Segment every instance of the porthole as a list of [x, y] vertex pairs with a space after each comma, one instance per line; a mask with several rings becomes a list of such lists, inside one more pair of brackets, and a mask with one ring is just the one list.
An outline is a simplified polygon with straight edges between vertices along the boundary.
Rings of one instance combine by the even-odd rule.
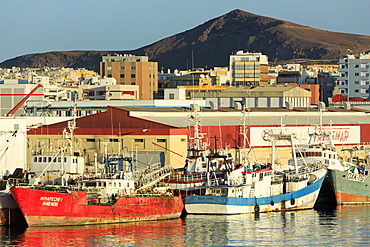
[[295, 205], [295, 199], [293, 198], [292, 197], [290, 201], [291, 205]]

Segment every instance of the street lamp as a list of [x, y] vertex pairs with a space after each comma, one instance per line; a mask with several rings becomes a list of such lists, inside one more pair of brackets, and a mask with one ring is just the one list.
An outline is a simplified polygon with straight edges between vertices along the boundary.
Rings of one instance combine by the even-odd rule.
[[119, 134], [116, 136], [123, 136], [135, 133], [145, 132], [149, 132], [151, 130], [149, 129], [141, 129], [143, 130], [139, 130], [125, 133]]

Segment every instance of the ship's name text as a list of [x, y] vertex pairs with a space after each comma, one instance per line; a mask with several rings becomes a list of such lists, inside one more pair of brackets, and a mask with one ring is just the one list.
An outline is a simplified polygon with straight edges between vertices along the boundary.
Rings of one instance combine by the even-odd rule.
[[348, 172], [346, 179], [351, 180], [362, 182], [364, 182], [366, 178], [367, 177], [361, 174], [349, 173]]
[[63, 198], [59, 197], [40, 197], [40, 201], [43, 201], [42, 206], [58, 206], [59, 202], [62, 202], [63, 200]]

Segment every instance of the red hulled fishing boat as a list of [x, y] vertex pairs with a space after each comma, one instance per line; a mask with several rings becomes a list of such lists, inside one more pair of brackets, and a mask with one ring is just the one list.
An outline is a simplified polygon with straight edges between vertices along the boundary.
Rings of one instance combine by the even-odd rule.
[[[163, 167], [149, 171], [136, 178], [133, 175], [132, 169], [123, 172], [121, 163], [114, 163], [107, 162], [105, 169], [106, 172], [99, 178], [84, 178], [71, 181], [67, 184], [55, 185], [41, 185], [15, 186], [11, 188], [11, 192], [29, 226], [47, 226], [80, 225], [127, 222], [134, 221], [157, 220], [177, 218], [180, 217], [184, 206], [181, 197], [174, 194], [170, 187], [159, 187], [158, 182], [162, 180], [171, 173], [171, 169]], [[132, 159], [122, 158], [123, 160], [132, 162]], [[61, 182], [65, 181], [62, 177]], [[119, 161], [122, 159], [113, 159]]]

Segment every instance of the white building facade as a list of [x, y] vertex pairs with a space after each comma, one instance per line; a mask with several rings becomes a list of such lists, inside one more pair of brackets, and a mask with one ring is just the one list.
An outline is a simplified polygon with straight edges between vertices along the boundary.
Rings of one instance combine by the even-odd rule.
[[352, 98], [355, 97], [361, 97], [367, 99], [369, 98], [369, 92], [370, 70], [370, 53], [365, 54], [356, 55], [348, 55], [344, 58], [339, 60], [339, 68], [338, 70], [339, 74], [337, 86], [341, 95]]

